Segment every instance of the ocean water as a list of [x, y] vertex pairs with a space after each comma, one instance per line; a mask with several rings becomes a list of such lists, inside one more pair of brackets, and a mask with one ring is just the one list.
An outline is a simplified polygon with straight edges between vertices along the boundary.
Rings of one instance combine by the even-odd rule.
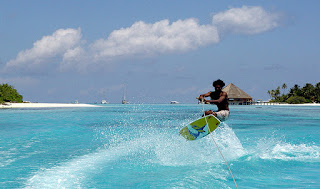
[[[202, 105], [195, 104], [155, 105], [142, 104], [118, 105], [109, 104], [96, 108], [0, 109], [0, 188], [182, 188], [235, 188], [233, 180], [229, 171], [213, 142], [212, 138], [208, 136], [196, 141], [187, 141], [178, 134], [180, 129], [190, 122], [200, 117], [202, 110]], [[211, 134], [214, 138], [231, 169], [239, 188], [320, 188], [320, 107], [252, 106], [230, 106], [231, 114], [229, 120], [223, 123]], [[205, 105], [206, 110], [215, 106]]]

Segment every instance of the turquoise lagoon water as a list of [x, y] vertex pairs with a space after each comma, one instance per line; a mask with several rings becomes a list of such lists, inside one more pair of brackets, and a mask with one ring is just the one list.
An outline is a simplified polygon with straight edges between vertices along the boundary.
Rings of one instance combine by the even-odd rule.
[[[193, 104], [189, 105], [115, 105], [110, 104], [95, 108], [0, 109], [0, 188], [235, 188], [232, 178], [210, 136], [196, 141], [187, 141], [178, 134], [181, 128], [201, 115], [202, 105]], [[320, 188], [320, 107], [252, 106], [231, 106], [231, 114], [229, 120], [222, 124], [212, 134], [230, 166], [239, 188]], [[205, 109], [214, 108], [206, 104]]]

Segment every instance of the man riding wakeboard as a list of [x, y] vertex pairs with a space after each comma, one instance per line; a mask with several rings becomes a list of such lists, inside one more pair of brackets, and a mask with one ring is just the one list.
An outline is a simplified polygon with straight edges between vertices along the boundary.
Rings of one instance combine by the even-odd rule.
[[[212, 84], [215, 89], [215, 91], [211, 91], [205, 94], [201, 94], [198, 99], [203, 102], [217, 105], [218, 109], [219, 110], [215, 112], [211, 110], [205, 111], [204, 115], [209, 115], [211, 114], [218, 118], [219, 120], [223, 121], [227, 120], [230, 114], [228, 104], [229, 106], [228, 100], [228, 96], [226, 92], [222, 91], [222, 89], [225, 85], [225, 83], [221, 80], [219, 79], [215, 81]], [[206, 100], [205, 97], [209, 97], [211, 98], [210, 100]]]

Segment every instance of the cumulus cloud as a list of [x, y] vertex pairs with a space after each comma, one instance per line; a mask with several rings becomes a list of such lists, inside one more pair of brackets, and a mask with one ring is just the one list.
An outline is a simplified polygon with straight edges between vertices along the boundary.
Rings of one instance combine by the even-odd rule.
[[81, 29], [74, 29], [70, 28], [57, 30], [51, 35], [45, 36], [34, 43], [32, 48], [19, 52], [16, 58], [6, 63], [5, 68], [20, 68], [20, 70], [29, 71], [38, 68], [43, 68], [64, 71], [71, 70], [82, 71], [97, 66], [105, 65], [119, 58], [126, 58], [134, 56], [151, 56], [168, 53], [183, 52], [199, 48], [199, 47], [218, 43], [221, 35], [227, 33], [252, 34], [256, 34], [270, 30], [278, 26], [279, 15], [265, 11], [262, 7], [250, 7], [244, 6], [240, 8], [233, 8], [226, 11], [213, 15], [212, 23], [205, 25], [199, 24], [198, 20], [194, 18], [183, 20], [178, 20], [172, 23], [168, 20], [163, 20], [153, 23], [146, 23], [142, 21], [136, 22], [129, 27], [113, 31], [107, 38], [99, 39], [90, 44], [83, 44]]
[[102, 39], [98, 40], [92, 45], [92, 49], [96, 52], [95, 58], [107, 58], [120, 56], [137, 55], [152, 55], [162, 53], [168, 53], [180, 51], [184, 51], [192, 49], [212, 43], [216, 43], [219, 42], [219, 38], [216, 27], [209, 25], [200, 25], [196, 19], [188, 19], [186, 20], [179, 20], [170, 24], [168, 20], [164, 20], [151, 24], [146, 23], [141, 21], [134, 23], [131, 27], [113, 31], [107, 39]]
[[66, 50], [64, 54], [63, 55], [62, 60], [59, 67], [60, 71], [65, 71], [71, 69], [76, 65], [78, 64], [78, 68], [77, 66], [78, 71], [82, 71], [80, 70], [84, 68], [80, 65], [82, 65], [89, 61], [91, 59], [89, 58], [88, 57], [86, 51], [81, 47], [80, 46]]
[[32, 48], [20, 52], [15, 59], [9, 61], [6, 65], [7, 68], [14, 67], [19, 67], [23, 66], [24, 67], [31, 68], [36, 67], [47, 63], [48, 59], [60, 57], [67, 53], [74, 48], [80, 44], [81, 36], [81, 32], [80, 28], [78, 29], [60, 29], [56, 31], [51, 35], [42, 37], [42, 38], [34, 43]]
[[219, 32], [233, 33], [246, 34], [256, 34], [268, 31], [278, 26], [279, 24], [279, 16], [278, 14], [265, 11], [262, 7], [257, 6], [253, 7], [244, 6], [240, 8], [232, 8], [224, 12], [218, 13], [213, 16], [213, 24], [217, 26]]

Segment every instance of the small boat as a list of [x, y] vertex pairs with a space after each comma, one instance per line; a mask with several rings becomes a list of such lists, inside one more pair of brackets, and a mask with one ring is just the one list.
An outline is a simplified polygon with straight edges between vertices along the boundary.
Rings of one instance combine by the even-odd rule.
[[102, 99], [101, 104], [109, 104], [109, 102], [105, 100], [103, 100]]
[[171, 101], [170, 104], [179, 104], [179, 102], [177, 101]]
[[126, 85], [124, 85], [124, 92], [123, 97], [122, 104], [128, 104], [129, 103], [126, 99]]

